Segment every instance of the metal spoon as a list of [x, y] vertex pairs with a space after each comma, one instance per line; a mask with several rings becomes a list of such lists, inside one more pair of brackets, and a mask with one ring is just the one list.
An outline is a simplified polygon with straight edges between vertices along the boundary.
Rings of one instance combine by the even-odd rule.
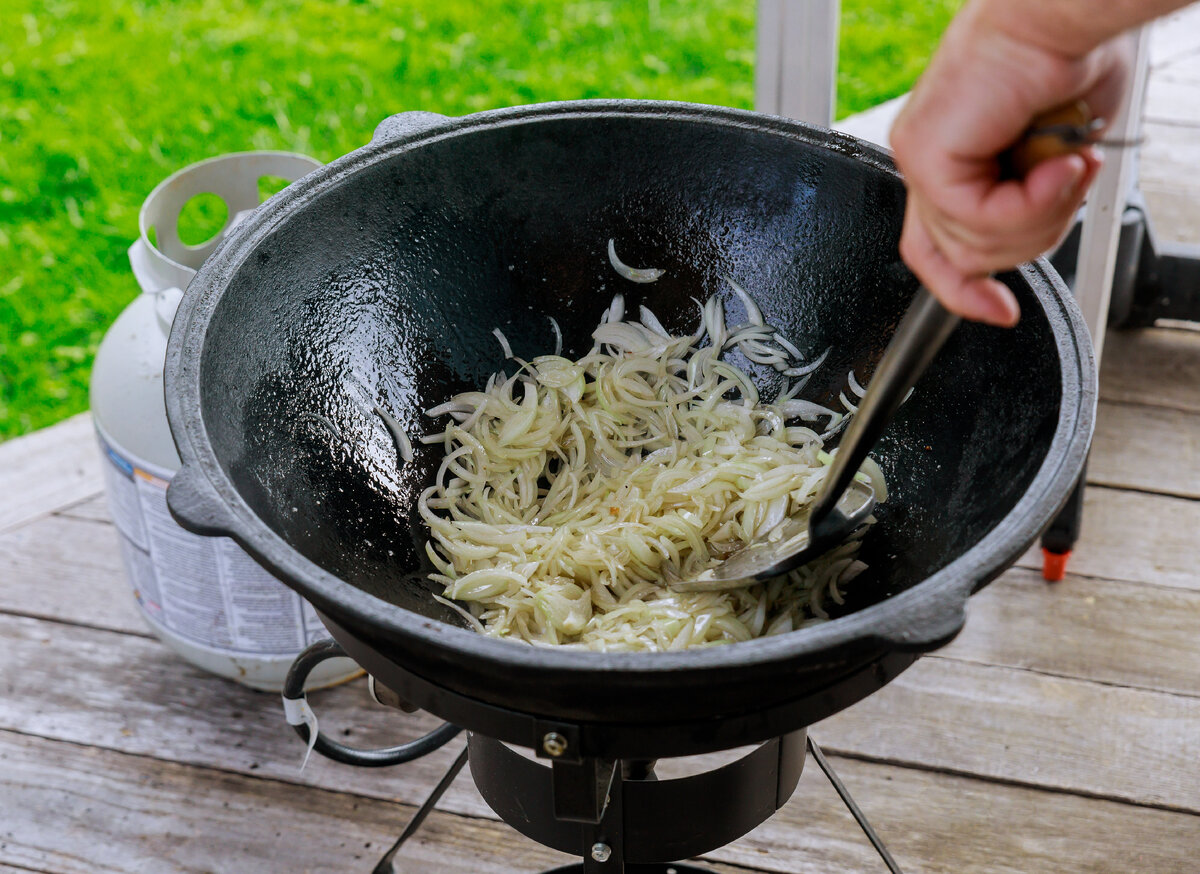
[[673, 582], [670, 587], [679, 591], [717, 591], [736, 588], [775, 577], [805, 564], [846, 540], [870, 515], [877, 503], [872, 488], [855, 480], [855, 475], [907, 394], [927, 368], [961, 319], [947, 310], [925, 289], [920, 288], [896, 331], [851, 422], [807, 517], [797, 517], [785, 525], [777, 539], [753, 541], [719, 564], [689, 579]]

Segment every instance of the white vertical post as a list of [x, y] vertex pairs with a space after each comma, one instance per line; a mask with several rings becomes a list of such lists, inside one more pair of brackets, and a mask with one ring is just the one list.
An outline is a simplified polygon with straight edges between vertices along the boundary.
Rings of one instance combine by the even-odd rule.
[[[1110, 151], [1087, 200], [1082, 226], [1074, 292], [1092, 336], [1097, 362], [1102, 355], [1122, 218], [1131, 188], [1136, 162], [1136, 148], [1126, 147]], [[1105, 137], [1121, 141], [1136, 141], [1140, 136], [1142, 111], [1149, 64], [1149, 26], [1138, 33], [1133, 75], [1128, 92]]]
[[758, 9], [755, 107], [758, 111], [792, 118], [826, 127], [832, 125], [835, 103], [838, 28], [840, 0], [759, 0]]

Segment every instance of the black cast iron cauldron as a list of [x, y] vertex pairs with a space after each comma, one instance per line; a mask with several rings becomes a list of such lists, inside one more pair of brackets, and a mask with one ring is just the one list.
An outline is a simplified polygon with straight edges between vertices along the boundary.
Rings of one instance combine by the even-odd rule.
[[[1024, 316], [1013, 331], [966, 324], [951, 340], [876, 450], [893, 492], [862, 547], [871, 571], [857, 580], [843, 614], [827, 623], [769, 639], [674, 654], [600, 654], [529, 647], [477, 636], [430, 597], [414, 500], [440, 460], [440, 449], [418, 445], [415, 462], [398, 468], [392, 439], [371, 407], [389, 407], [413, 438], [441, 429], [420, 411], [482, 382], [504, 362], [491, 330], [502, 328], [520, 358], [553, 351], [548, 315], [561, 324], [568, 354], [582, 354], [611, 295], [622, 291], [632, 309], [645, 302], [672, 331], [691, 331], [697, 316], [691, 296], [731, 295], [720, 274], [742, 283], [774, 324], [807, 355], [834, 349], [804, 395], [834, 405], [851, 367], [866, 380], [917, 285], [897, 255], [904, 189], [885, 152], [846, 136], [748, 112], [670, 103], [599, 101], [519, 107], [453, 119], [415, 112], [385, 120], [369, 145], [303, 178], [246, 220], [205, 263], [185, 296], [171, 335], [165, 376], [170, 423], [184, 464], [167, 497], [179, 522], [200, 533], [229, 535], [319, 609], [335, 637], [363, 666], [414, 703], [474, 731], [533, 747], [548, 729], [561, 732], [583, 756], [671, 756], [724, 748], [783, 734], [850, 705], [959, 632], [968, 596], [1015, 562], [1061, 506], [1080, 472], [1093, 425], [1096, 385], [1091, 347], [1076, 305], [1043, 260], [1001, 277], [1017, 294]], [[667, 270], [653, 285], [635, 285], [614, 274], [604, 252], [611, 236], [625, 262]], [[778, 386], [768, 370], [755, 372], [766, 397]]]

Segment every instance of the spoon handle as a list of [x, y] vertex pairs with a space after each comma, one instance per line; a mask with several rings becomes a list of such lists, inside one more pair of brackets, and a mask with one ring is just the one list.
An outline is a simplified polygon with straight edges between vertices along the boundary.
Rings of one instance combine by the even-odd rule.
[[839, 447], [812, 511], [810, 525], [814, 526], [833, 509], [910, 390], [927, 368], [960, 321], [960, 317], [951, 313], [922, 286], [902, 320], [879, 365]]

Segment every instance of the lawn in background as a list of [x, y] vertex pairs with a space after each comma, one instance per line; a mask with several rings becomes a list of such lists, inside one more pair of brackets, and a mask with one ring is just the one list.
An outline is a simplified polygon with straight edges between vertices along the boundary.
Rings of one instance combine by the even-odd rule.
[[[753, 102], [754, 0], [580, 0], [554, 3], [547, 0], [381, 0], [374, 2], [315, 0], [78, 2], [74, 0], [4, 0], [0, 14], [0, 440], [36, 429], [85, 409], [90, 362], [105, 329], [137, 291], [125, 253], [137, 233], [137, 210], [149, 190], [166, 175], [190, 163], [222, 153], [250, 149], [287, 149], [329, 160], [366, 142], [380, 118], [414, 108], [454, 115], [507, 105], [563, 99], [606, 97], [674, 99], [750, 108]], [[838, 115], [865, 109], [910, 87], [960, 0], [843, 0]], [[193, 242], [200, 240], [213, 216], [194, 210]]]

